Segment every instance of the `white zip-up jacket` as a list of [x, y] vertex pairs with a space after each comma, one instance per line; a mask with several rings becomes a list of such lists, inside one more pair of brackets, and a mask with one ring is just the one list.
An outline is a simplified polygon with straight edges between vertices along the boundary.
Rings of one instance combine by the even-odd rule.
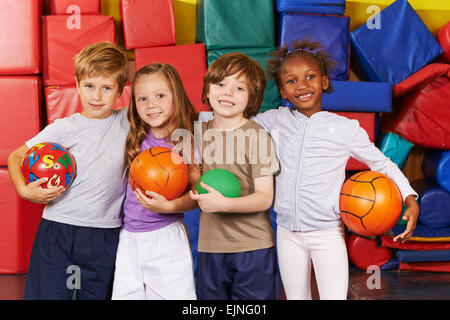
[[[370, 169], [384, 174], [391, 178], [398, 186], [404, 200], [407, 196], [412, 194], [417, 198], [417, 194], [411, 187], [408, 181], [396, 164], [383, 154], [370, 140], [365, 130], [361, 128], [358, 121], [325, 111], [318, 112], [308, 117], [297, 111], [288, 107], [282, 107], [257, 114], [253, 119], [268, 131], [271, 135], [275, 145], [281, 168], [280, 173], [276, 178], [274, 210], [277, 214], [277, 224], [291, 231], [305, 231], [330, 229], [341, 225], [339, 205], [339, 196], [345, 177], [345, 169], [348, 159], [352, 157], [366, 164]], [[211, 119], [212, 113], [202, 115], [201, 120]]]

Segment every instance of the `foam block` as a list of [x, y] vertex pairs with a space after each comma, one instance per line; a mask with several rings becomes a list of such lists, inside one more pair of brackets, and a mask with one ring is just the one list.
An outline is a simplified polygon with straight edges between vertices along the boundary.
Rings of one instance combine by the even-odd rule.
[[[390, 112], [392, 104], [392, 85], [387, 83], [347, 81], [332, 80], [332, 84], [335, 91], [329, 94], [323, 94], [322, 99], [322, 110], [327, 111], [338, 111], [361, 112]], [[289, 102], [283, 99], [281, 104], [284, 106], [289, 106]]]
[[100, 14], [100, 9], [101, 5], [100, 0], [48, 0], [48, 7], [49, 13], [53, 15], [74, 14]]
[[412, 143], [429, 148], [442, 149], [450, 149], [450, 137], [448, 129], [450, 126], [450, 114], [448, 111], [448, 101], [450, 101], [450, 65], [433, 63], [425, 67], [393, 88], [396, 98], [394, 112], [383, 114], [381, 130], [393, 132], [403, 137]]
[[399, 168], [402, 170], [414, 145], [402, 137], [394, 133], [390, 132], [384, 132], [381, 136], [378, 145], [378, 147], [383, 154], [389, 158], [392, 162], [396, 163]]
[[212, 0], [199, 0], [197, 10], [197, 22], [196, 37], [198, 42], [203, 42], [208, 50], [217, 49], [244, 48], [254, 48], [275, 47], [273, 0], [246, 0], [234, 1]]
[[123, 24], [124, 41], [126, 49], [132, 49], [148, 47], [174, 45], [176, 41], [175, 22], [173, 4], [173, 0], [143, 0], [139, 1], [129, 0], [122, 0], [120, 3], [121, 16]]
[[[67, 117], [75, 113], [82, 112], [83, 108], [75, 85], [71, 86], [55, 86], [45, 87], [44, 91], [46, 102], [47, 120], [47, 124], [51, 124], [57, 119]], [[122, 107], [129, 107], [129, 102], [131, 90], [131, 83], [127, 83], [120, 98], [116, 102], [114, 109]]]
[[376, 240], [367, 238], [361, 237], [355, 234], [351, 234], [348, 241], [347, 248], [349, 257], [353, 264], [359, 268], [366, 271], [369, 266], [374, 265], [380, 267], [386, 263], [392, 258], [393, 254], [392, 250], [388, 248], [384, 247], [378, 246]]
[[2, 130], [0, 137], [0, 166], [7, 166], [7, 159], [10, 153], [22, 145], [39, 132], [41, 128], [42, 112], [42, 86], [40, 78], [36, 76], [0, 76], [0, 100], [2, 103], [2, 115], [0, 118], [0, 126]]
[[[409, 3], [433, 35], [436, 35], [439, 29], [448, 22], [450, 14], [450, 2], [443, 0], [434, 1], [420, 0], [408, 0]], [[365, 23], [378, 12], [394, 2], [396, 0], [346, 0], [346, 6], [345, 15], [351, 16], [350, 29], [351, 31], [355, 30]]]
[[392, 249], [409, 250], [450, 250], [450, 242], [422, 242], [408, 241], [403, 243], [398, 241], [393, 241], [393, 239], [382, 234], [381, 238], [382, 246], [387, 247]]
[[196, 18], [197, 0], [173, 0], [174, 11], [176, 32], [176, 44], [194, 44], [196, 39]]
[[[215, 60], [221, 56], [226, 53], [238, 51], [243, 53], [247, 55], [251, 58], [255, 60], [260, 64], [264, 70], [266, 66], [266, 61], [271, 58], [270, 53], [275, 48], [242, 48], [240, 49], [216, 50], [208, 50], [207, 57], [208, 65], [212, 64]], [[260, 112], [279, 107], [280, 103], [280, 95], [278, 90], [273, 80], [268, 80], [266, 83], [263, 102], [261, 107]]]
[[450, 262], [446, 261], [442, 262], [417, 262], [413, 263], [405, 262], [400, 262], [399, 267], [400, 270], [417, 271], [438, 272], [450, 272]]
[[[371, 142], [374, 142], [375, 138], [375, 113], [370, 113], [348, 112], [332, 112], [350, 119], [358, 120], [360, 125], [367, 133]], [[351, 157], [347, 163], [346, 169], [351, 171], [356, 170], [368, 170], [369, 168], [363, 163]]]
[[419, 194], [420, 212], [418, 220], [424, 226], [441, 228], [444, 227], [450, 227], [450, 192], [433, 183], [429, 180], [416, 180], [411, 184], [414, 190]]
[[380, 24], [379, 28], [370, 24], [364, 24], [359, 28], [351, 33], [351, 37], [352, 45], [364, 69], [371, 80], [379, 82], [388, 82], [394, 85], [399, 83], [429, 63], [443, 52], [439, 44], [435, 38], [427, 28], [414, 10], [409, 4], [407, 0], [398, 0], [379, 13]]
[[446, 190], [450, 192], [450, 151], [443, 151], [439, 152], [433, 152], [427, 155], [424, 159], [422, 163], [422, 170], [424, 174], [427, 178], [432, 180], [439, 184], [439, 186]]
[[280, 29], [279, 46], [286, 43], [290, 46], [295, 39], [307, 38], [312, 41], [319, 41], [326, 51], [332, 55], [332, 59], [337, 62], [336, 67], [328, 73], [332, 80], [347, 80], [349, 73], [350, 43], [349, 34], [349, 17], [330, 15], [304, 14], [290, 14], [282, 13], [280, 16]]
[[395, 254], [397, 258], [400, 262], [432, 262], [445, 261], [450, 262], [450, 250], [430, 250], [426, 251], [422, 250], [421, 251], [409, 250], [395, 250]]
[[0, 74], [19, 75], [26, 75], [37, 74], [41, 72], [41, 57], [40, 34], [40, 17], [42, 13], [42, 0], [19, 0], [15, 1], [10, 1], [2, 4], [2, 10], [0, 10], [0, 19], [1, 23], [0, 34]]
[[188, 233], [190, 244], [191, 253], [193, 258], [194, 266], [194, 274], [197, 274], [197, 267], [198, 245], [199, 223], [200, 209], [198, 208], [184, 214], [183, 222], [185, 223], [187, 230], [188, 228]]
[[439, 43], [443, 49], [443, 54], [447, 62], [450, 62], [450, 21], [443, 26], [439, 29], [438, 34], [438, 39]]
[[45, 85], [71, 85], [75, 84], [75, 79], [74, 56], [86, 46], [98, 42], [108, 42], [115, 43], [115, 29], [114, 20], [112, 17], [100, 15], [80, 15], [76, 17], [65, 15], [51, 15], [42, 17], [43, 73], [43, 80]]
[[276, 7], [278, 12], [304, 13], [334, 14], [339, 15], [343, 15], [345, 10], [345, 0], [287, 0], [276, 0]]
[[26, 273], [28, 269], [29, 259], [35, 234], [41, 218], [44, 206], [21, 199], [10, 181], [8, 173], [6, 168], [0, 168], [0, 219], [2, 222], [0, 225], [0, 274], [9, 274]]
[[201, 99], [203, 84], [203, 77], [206, 72], [206, 56], [204, 44], [198, 43], [200, 44], [183, 45], [159, 47], [135, 49], [135, 58], [136, 70], [143, 66], [154, 62], [167, 63], [173, 65], [179, 74], [189, 98], [193, 104], [197, 112], [203, 111], [207, 111], [208, 107], [202, 104]]
[[[448, 227], [439, 228], [435, 227], [431, 227], [425, 226], [419, 223], [416, 226], [410, 239], [411, 241], [432, 242], [450, 242], [450, 228]], [[397, 225], [392, 228], [392, 234], [388, 236], [395, 236], [400, 234], [404, 232], [406, 228], [406, 225]]]

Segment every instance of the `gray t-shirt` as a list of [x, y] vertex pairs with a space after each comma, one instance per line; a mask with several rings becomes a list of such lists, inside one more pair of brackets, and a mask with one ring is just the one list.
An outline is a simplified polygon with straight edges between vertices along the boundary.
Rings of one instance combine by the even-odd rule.
[[113, 228], [120, 227], [122, 223], [121, 214], [121, 207], [125, 193], [127, 181], [124, 171], [124, 163], [125, 144], [129, 127], [127, 119], [127, 108], [114, 110], [112, 115], [105, 119], [89, 119], [78, 113], [66, 118], [60, 119], [49, 125], [37, 135], [26, 142], [27, 147], [31, 147], [38, 143], [47, 142], [55, 142], [68, 149], [74, 157], [77, 165], [77, 174], [71, 186], [56, 199], [45, 206], [43, 215], [45, 219], [68, 224], [80, 226], [103, 228]]

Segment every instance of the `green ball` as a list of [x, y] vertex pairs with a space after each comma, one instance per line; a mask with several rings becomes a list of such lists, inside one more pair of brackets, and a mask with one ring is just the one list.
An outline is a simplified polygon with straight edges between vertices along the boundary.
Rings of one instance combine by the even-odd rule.
[[197, 184], [196, 187], [197, 192], [200, 194], [208, 193], [205, 189], [200, 186], [200, 181], [210, 186], [220, 192], [224, 196], [230, 198], [235, 198], [241, 196], [241, 187], [240, 183], [238, 179], [234, 174], [227, 170], [219, 168], [213, 169], [206, 172], [202, 175]]

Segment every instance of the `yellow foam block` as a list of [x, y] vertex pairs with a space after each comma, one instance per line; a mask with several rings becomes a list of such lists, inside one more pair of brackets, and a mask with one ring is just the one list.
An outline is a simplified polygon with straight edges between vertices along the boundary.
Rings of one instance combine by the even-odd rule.
[[196, 39], [196, 14], [197, 4], [198, 0], [173, 0], [175, 20], [176, 32], [176, 44], [194, 44]]
[[116, 22], [121, 21], [120, 10], [120, 0], [101, 0], [101, 14], [106, 15], [112, 16], [115, 20]]
[[[438, 29], [450, 20], [450, 0], [408, 0], [409, 3], [420, 17], [432, 34], [436, 36]], [[366, 22], [376, 12], [371, 10], [368, 11], [369, 7], [376, 4], [382, 10], [394, 2], [394, 0], [346, 0], [346, 8], [345, 15], [350, 16], [350, 32], [358, 28]]]

